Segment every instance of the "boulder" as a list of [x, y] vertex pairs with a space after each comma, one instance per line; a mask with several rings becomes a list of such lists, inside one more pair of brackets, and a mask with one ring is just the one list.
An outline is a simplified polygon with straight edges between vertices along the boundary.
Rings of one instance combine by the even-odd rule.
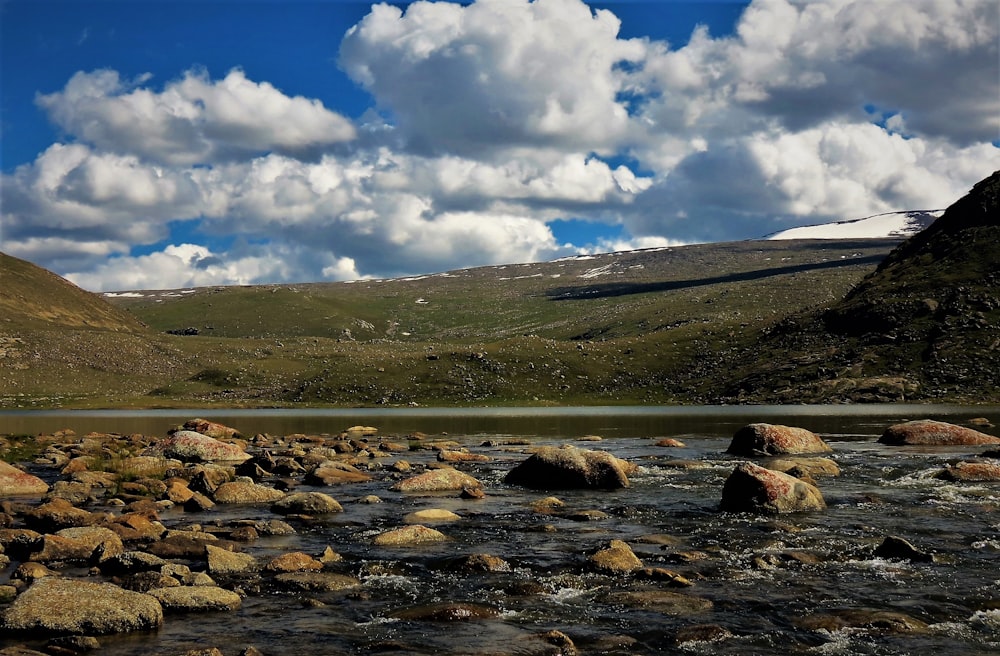
[[464, 451], [442, 449], [437, 452], [437, 460], [440, 462], [489, 462], [491, 458], [483, 454], [477, 454]]
[[44, 532], [56, 531], [65, 528], [93, 525], [98, 521], [99, 517], [85, 510], [77, 508], [68, 501], [61, 498], [56, 498], [48, 502], [34, 508], [24, 514], [25, 524], [30, 528]]
[[306, 515], [317, 515], [342, 512], [343, 508], [335, 499], [323, 493], [315, 492], [301, 492], [289, 494], [271, 506], [272, 512], [287, 515], [299, 514]]
[[286, 586], [305, 591], [318, 592], [327, 592], [360, 586], [360, 581], [352, 576], [327, 572], [291, 572], [279, 574], [275, 577], [276, 581]]
[[955, 482], [995, 482], [1000, 481], [1000, 463], [994, 462], [977, 462], [963, 461], [948, 466], [936, 474], [934, 478]]
[[323, 461], [317, 467], [306, 475], [304, 479], [304, 484], [317, 486], [322, 485], [327, 486], [351, 483], [366, 482], [371, 480], [371, 476], [362, 472], [355, 467], [346, 463], [335, 461]]
[[154, 589], [147, 593], [159, 601], [164, 611], [169, 612], [194, 612], [238, 610], [241, 606], [241, 598], [238, 593], [215, 586], [174, 586]]
[[146, 455], [161, 455], [187, 462], [242, 462], [251, 458], [240, 446], [223, 442], [194, 431], [182, 430], [176, 432], [161, 440], [151, 448], [151, 452]]
[[53, 577], [46, 577], [37, 580], [4, 611], [0, 623], [5, 631], [23, 633], [39, 633], [47, 636], [73, 634], [100, 635], [156, 629], [164, 622], [161, 604], [151, 595], [124, 590], [117, 585]]
[[207, 558], [208, 570], [211, 575], [222, 575], [245, 574], [256, 571], [257, 563], [252, 555], [234, 552], [221, 548], [206, 544], [205, 551]]
[[752, 423], [739, 429], [734, 435], [727, 453], [744, 457], [828, 453], [833, 450], [818, 436], [812, 432], [802, 428], [764, 423]]
[[868, 609], [843, 609], [825, 613], [816, 613], [808, 616], [796, 622], [797, 625], [810, 630], [830, 632], [838, 632], [850, 628], [860, 628], [878, 631], [882, 633], [903, 633], [922, 632], [928, 629], [928, 625], [922, 621], [900, 612]]
[[183, 424], [182, 429], [196, 432], [215, 439], [231, 439], [240, 438], [242, 435], [237, 429], [226, 426], [220, 423], [214, 422], [199, 418], [195, 418], [187, 421]]
[[220, 504], [262, 504], [274, 502], [283, 498], [285, 493], [271, 487], [260, 485], [248, 480], [244, 480], [224, 483], [217, 488], [213, 495], [213, 500]]
[[430, 544], [444, 541], [448, 539], [445, 535], [436, 530], [420, 525], [412, 525], [385, 532], [375, 537], [373, 543], [378, 546], [404, 546]]
[[804, 474], [810, 477], [825, 476], [838, 476], [842, 473], [836, 462], [828, 458], [818, 457], [779, 457], [764, 461], [762, 465], [769, 469], [789, 474], [798, 478], [802, 478]]
[[482, 488], [482, 484], [472, 476], [451, 468], [443, 468], [426, 472], [400, 481], [389, 489], [395, 491], [416, 493], [427, 492], [460, 491], [466, 488], [475, 489]]
[[601, 598], [604, 602], [645, 609], [672, 616], [686, 616], [700, 614], [711, 610], [714, 605], [711, 600], [683, 593], [659, 590], [642, 590], [638, 591], [621, 591], [611, 592]]
[[461, 517], [455, 513], [445, 509], [438, 509], [426, 509], [412, 512], [406, 515], [404, 521], [409, 524], [416, 524], [436, 522], [449, 522], [461, 519]]
[[935, 420], [917, 420], [894, 425], [887, 428], [879, 439], [880, 443], [892, 445], [962, 446], [969, 445], [1000, 444], [1000, 439], [973, 429]]
[[324, 566], [322, 562], [302, 552], [289, 552], [276, 557], [271, 560], [265, 565], [264, 569], [269, 572], [276, 572], [280, 573], [304, 571], [321, 571]]
[[644, 563], [636, 556], [628, 544], [620, 540], [612, 540], [607, 547], [599, 550], [589, 557], [588, 561], [591, 567], [598, 571], [609, 573], [631, 572], [642, 568]]
[[731, 512], [752, 512], [766, 514], [773, 514], [817, 510], [825, 508], [825, 502], [820, 491], [816, 487], [789, 475], [764, 468], [752, 463], [740, 463], [727, 479], [724, 485], [720, 510]]
[[664, 438], [657, 441], [655, 445], [659, 447], [676, 448], [682, 448], [686, 446], [684, 442], [678, 439], [674, 438]]
[[606, 452], [581, 449], [571, 446], [558, 447], [542, 447], [508, 473], [504, 479], [505, 483], [524, 486], [534, 489], [617, 489], [629, 486], [628, 475], [635, 472], [637, 467]]
[[48, 486], [42, 479], [21, 470], [3, 461], [0, 461], [0, 497], [21, 496], [42, 496], [48, 491]]
[[421, 621], [440, 622], [463, 621], [493, 618], [499, 616], [499, 611], [493, 607], [467, 602], [437, 602], [393, 611], [389, 615], [393, 618], [410, 621]]
[[875, 558], [881, 558], [893, 560], [907, 560], [911, 562], [934, 562], [933, 555], [919, 550], [905, 539], [895, 536], [888, 536], [883, 541], [875, 550], [873, 554]]

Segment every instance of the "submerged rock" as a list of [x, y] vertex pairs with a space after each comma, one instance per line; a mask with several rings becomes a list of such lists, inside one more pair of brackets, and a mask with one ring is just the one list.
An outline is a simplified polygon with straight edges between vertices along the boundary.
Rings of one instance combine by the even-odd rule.
[[402, 609], [390, 613], [390, 617], [403, 620], [416, 621], [446, 622], [493, 618], [499, 616], [499, 610], [489, 606], [467, 602], [441, 602]]
[[731, 512], [752, 512], [766, 514], [774, 514], [825, 509], [826, 505], [819, 489], [812, 485], [787, 474], [767, 469], [751, 463], [741, 463], [725, 481], [720, 510]]
[[905, 560], [912, 562], [933, 562], [933, 555], [919, 550], [905, 539], [895, 536], [888, 536], [883, 541], [875, 550], [873, 555], [878, 558]]
[[72, 634], [101, 635], [155, 629], [163, 623], [163, 612], [160, 603], [151, 595], [128, 591], [109, 583], [98, 583], [54, 577], [46, 577], [36, 581], [4, 611], [0, 623], [5, 631], [54, 635]]
[[334, 498], [326, 494], [317, 492], [302, 492], [289, 494], [270, 507], [273, 512], [286, 515], [317, 515], [342, 512], [343, 508]]
[[925, 631], [929, 625], [922, 621], [900, 612], [863, 609], [845, 609], [826, 613], [819, 613], [803, 618], [796, 623], [800, 626], [812, 630], [823, 630], [831, 632], [839, 631], [848, 628], [861, 628], [891, 633], [905, 633]]
[[537, 489], [616, 489], [630, 486], [628, 476], [637, 470], [636, 466], [618, 458], [607, 452], [580, 449], [572, 446], [558, 447], [542, 447], [506, 475], [505, 483]]
[[948, 466], [936, 474], [934, 478], [955, 482], [995, 482], [1000, 481], [1000, 463], [994, 462], [977, 462], [963, 461]]
[[829, 453], [833, 449], [814, 433], [802, 428], [764, 423], [753, 423], [743, 427], [736, 432], [727, 451], [730, 454], [750, 457], [756, 456]]
[[887, 428], [878, 441], [883, 444], [896, 445], [957, 446], [969, 445], [1000, 444], [1000, 439], [973, 429], [935, 420], [917, 420], [894, 425]]

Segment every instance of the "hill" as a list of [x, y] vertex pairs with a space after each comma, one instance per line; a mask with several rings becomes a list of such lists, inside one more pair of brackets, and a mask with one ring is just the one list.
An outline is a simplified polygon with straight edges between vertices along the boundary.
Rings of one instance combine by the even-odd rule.
[[158, 337], [130, 313], [48, 271], [28, 262], [0, 253], [0, 403], [0, 407], [16, 407], [24, 405], [63, 405], [109, 391], [114, 398], [123, 399], [145, 392], [151, 381], [169, 378], [176, 372], [179, 353], [160, 343]]
[[840, 301], [826, 309], [789, 317], [766, 335], [726, 388], [731, 397], [776, 402], [791, 400], [847, 400], [851, 401], [933, 399], [995, 400], [1000, 396], [1000, 171], [975, 185], [971, 192], [948, 208], [930, 227], [898, 246], [880, 265]]

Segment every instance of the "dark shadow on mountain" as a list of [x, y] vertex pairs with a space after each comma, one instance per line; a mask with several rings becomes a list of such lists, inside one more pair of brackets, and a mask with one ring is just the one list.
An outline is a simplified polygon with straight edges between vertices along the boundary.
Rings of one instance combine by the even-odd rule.
[[848, 258], [836, 260], [763, 269], [692, 280], [679, 280], [643, 283], [611, 283], [574, 287], [559, 287], [548, 290], [545, 295], [557, 301], [614, 297], [644, 293], [670, 291], [720, 284], [761, 280], [773, 277], [810, 271], [860, 265], [877, 264], [884, 259], [883, 254], [863, 257]]

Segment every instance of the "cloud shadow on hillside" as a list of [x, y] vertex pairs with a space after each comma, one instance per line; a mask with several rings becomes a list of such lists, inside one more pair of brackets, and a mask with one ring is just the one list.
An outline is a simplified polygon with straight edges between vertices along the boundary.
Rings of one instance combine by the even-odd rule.
[[773, 277], [810, 271], [879, 263], [884, 259], [885, 255], [873, 255], [863, 257], [769, 268], [697, 279], [636, 283], [609, 283], [572, 287], [565, 286], [551, 289], [545, 295], [556, 301], [577, 300], [614, 297], [654, 292], [671, 291], [721, 284], [762, 280]]

